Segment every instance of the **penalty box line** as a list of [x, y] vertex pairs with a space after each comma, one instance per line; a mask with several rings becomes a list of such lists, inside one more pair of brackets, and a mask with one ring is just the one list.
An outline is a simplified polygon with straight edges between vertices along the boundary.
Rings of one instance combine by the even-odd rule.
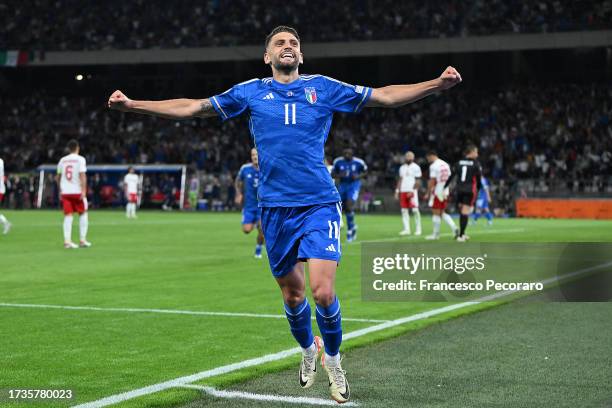
[[[234, 363], [148, 386], [125, 392], [116, 394], [93, 401], [75, 406], [74, 408], [100, 408], [135, 398], [148, 395], [172, 388], [181, 387], [204, 379], [279, 360], [301, 353], [301, 347], [293, 348], [255, 358]], [[380, 331], [407, 323], [425, 319], [479, 304], [484, 302], [497, 300], [518, 292], [510, 290], [499, 292], [470, 301], [454, 304], [404, 317], [350, 332], [343, 336], [343, 340], [348, 340], [360, 337], [375, 332]], [[612, 261], [590, 267], [581, 269], [559, 276], [540, 281], [545, 287], [583, 274], [607, 267], [612, 266]]]
[[[161, 309], [131, 308], [100, 307], [92, 306], [77, 306], [59, 305], [37, 304], [3, 303], [0, 303], [0, 307], [13, 308], [30, 308], [53, 309], [88, 311], [117, 312], [138, 313], [174, 314], [181, 315], [211, 316], [228, 317], [266, 318], [279, 319], [286, 319], [286, 315], [262, 314], [251, 313], [229, 312], [197, 311], [183, 310]], [[343, 321], [352, 322], [377, 323], [388, 322], [389, 320], [353, 318], [343, 318]], [[317, 320], [313, 316], [311, 320]]]

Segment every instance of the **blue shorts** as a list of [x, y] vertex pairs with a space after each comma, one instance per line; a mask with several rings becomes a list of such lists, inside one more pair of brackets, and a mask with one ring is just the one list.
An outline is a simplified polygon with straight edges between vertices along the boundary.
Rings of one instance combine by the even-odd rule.
[[271, 271], [275, 278], [282, 277], [289, 273], [299, 261], [305, 261], [310, 258], [328, 260], [339, 262], [341, 256], [340, 233], [341, 207], [340, 203], [326, 203], [300, 207], [262, 207], [262, 225]]
[[489, 208], [489, 204], [487, 199], [482, 198], [478, 198], [476, 201], [476, 208], [479, 209], [487, 209]]
[[359, 195], [360, 187], [360, 183], [349, 183], [351, 184], [339, 183], [338, 189], [341, 199], [344, 202], [350, 200], [354, 202], [357, 202]]
[[253, 207], [255, 208], [243, 208], [242, 213], [242, 225], [247, 224], [257, 224], [261, 219], [261, 208], [257, 207]]

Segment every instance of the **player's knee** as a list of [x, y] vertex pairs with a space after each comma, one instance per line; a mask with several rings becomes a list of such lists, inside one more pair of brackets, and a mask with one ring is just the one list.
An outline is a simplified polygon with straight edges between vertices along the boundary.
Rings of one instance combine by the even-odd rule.
[[313, 296], [316, 303], [317, 304], [323, 307], [327, 307], [333, 303], [335, 298], [335, 293], [332, 287], [322, 287], [313, 289]]
[[304, 291], [292, 290], [293, 291], [288, 291], [284, 292], [284, 303], [288, 306], [293, 308], [298, 306], [302, 304], [304, 302], [305, 296]]
[[251, 232], [253, 229], [253, 225], [251, 224], [244, 224], [243, 226], [242, 224], [242, 229], [243, 233], [247, 234]]

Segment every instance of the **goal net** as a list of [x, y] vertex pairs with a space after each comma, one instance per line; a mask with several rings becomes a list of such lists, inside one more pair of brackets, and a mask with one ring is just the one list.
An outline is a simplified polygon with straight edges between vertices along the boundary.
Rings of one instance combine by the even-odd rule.
[[[128, 171], [128, 167], [133, 167], [139, 178], [138, 200], [139, 206], [152, 208], [171, 207], [184, 208], [186, 188], [186, 166], [181, 164], [153, 165], [126, 164], [116, 165], [87, 165], [88, 200], [91, 206], [98, 207], [114, 207], [123, 206], [126, 201], [123, 180]], [[59, 204], [59, 187], [55, 179], [57, 171], [57, 165], [45, 164], [37, 167], [39, 181], [37, 199], [37, 208], [56, 208]]]

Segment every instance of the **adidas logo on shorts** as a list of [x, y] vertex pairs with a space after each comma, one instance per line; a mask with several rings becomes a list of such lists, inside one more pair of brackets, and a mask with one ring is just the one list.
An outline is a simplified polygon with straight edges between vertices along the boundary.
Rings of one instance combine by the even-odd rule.
[[332, 244], [331, 244], [325, 249], [327, 250], [325, 251], [336, 252], [335, 246]]

